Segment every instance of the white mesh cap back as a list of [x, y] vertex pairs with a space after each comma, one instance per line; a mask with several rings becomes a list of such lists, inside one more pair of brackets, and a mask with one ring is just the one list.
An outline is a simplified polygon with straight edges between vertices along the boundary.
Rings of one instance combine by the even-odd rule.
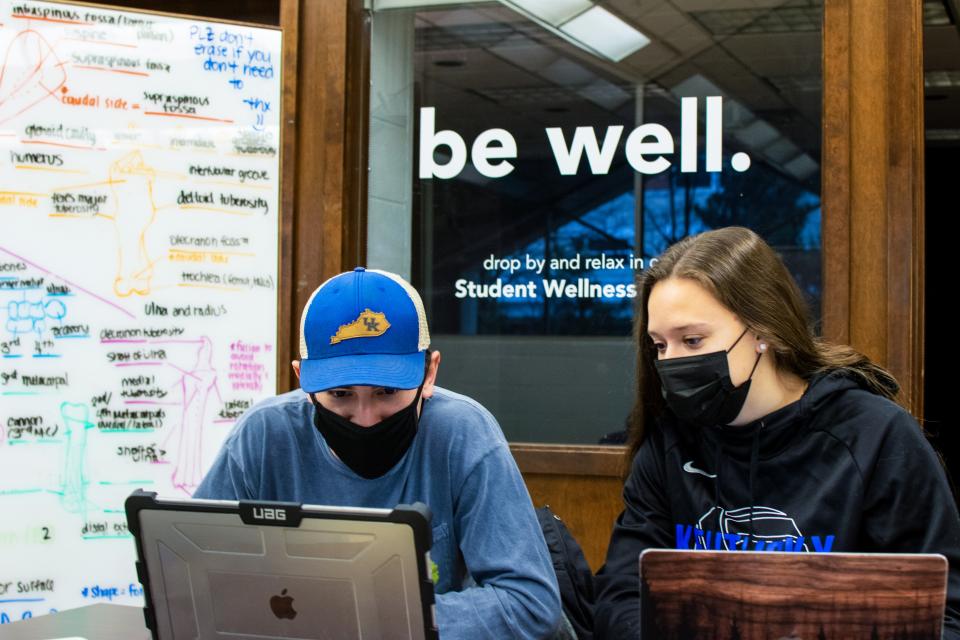
[[408, 295], [413, 303], [417, 313], [418, 319], [418, 351], [424, 351], [430, 346], [430, 336], [425, 311], [420, 295], [408, 282], [398, 275], [393, 273], [375, 269], [368, 269], [367, 273], [376, 273], [388, 278], [401, 286]]

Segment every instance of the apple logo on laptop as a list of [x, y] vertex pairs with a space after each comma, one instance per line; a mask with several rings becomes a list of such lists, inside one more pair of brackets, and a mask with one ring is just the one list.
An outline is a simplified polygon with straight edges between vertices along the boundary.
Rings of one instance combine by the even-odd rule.
[[287, 618], [292, 620], [297, 616], [297, 612], [293, 609], [292, 602], [295, 599], [287, 595], [287, 589], [283, 589], [280, 595], [273, 596], [270, 600], [270, 607], [275, 616], [279, 619]]

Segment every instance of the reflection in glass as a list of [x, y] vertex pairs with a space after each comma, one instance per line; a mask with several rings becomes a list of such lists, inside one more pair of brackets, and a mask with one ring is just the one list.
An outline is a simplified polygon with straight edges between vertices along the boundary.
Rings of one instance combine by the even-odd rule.
[[[493, 410], [511, 440], [590, 443], [622, 427], [633, 396], [632, 327], [636, 275], [667, 246], [692, 233], [729, 225], [750, 226], [780, 251], [818, 316], [821, 291], [820, 238], [821, 1], [709, 2], [681, 0], [609, 0], [600, 7], [590, 0], [505, 0], [374, 13], [373, 23], [369, 264], [408, 273], [424, 295], [436, 344], [445, 351], [443, 384], [471, 395]], [[410, 188], [384, 186], [420, 153], [420, 108], [433, 108], [435, 133], [454, 132], [463, 140], [463, 152], [439, 143], [432, 156], [435, 166], [466, 160], [451, 178], [421, 178], [407, 167]], [[601, 8], [638, 35], [624, 55], [599, 50], [596, 31], [578, 30], [573, 20]], [[516, 156], [498, 159], [513, 165], [504, 177], [492, 177], [474, 162], [476, 138], [492, 129], [507, 131], [516, 143]], [[398, 252], [397, 224], [409, 220], [410, 249]], [[388, 232], [378, 221], [395, 221]]]

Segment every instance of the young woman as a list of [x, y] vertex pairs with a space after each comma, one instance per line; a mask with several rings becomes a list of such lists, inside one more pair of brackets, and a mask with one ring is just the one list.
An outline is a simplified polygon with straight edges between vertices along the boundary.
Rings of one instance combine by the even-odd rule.
[[639, 633], [638, 554], [648, 548], [808, 551], [874, 551], [943, 553], [950, 563], [944, 638], [960, 638], [960, 519], [943, 468], [916, 421], [894, 401], [899, 386], [891, 375], [849, 347], [829, 344], [813, 335], [801, 293], [778, 256], [758, 235], [743, 227], [730, 227], [690, 237], [672, 246], [641, 278], [636, 326], [638, 397], [632, 416], [629, 454], [632, 461], [624, 492], [625, 509], [615, 524], [606, 561], [597, 578], [596, 638], [637, 638]]

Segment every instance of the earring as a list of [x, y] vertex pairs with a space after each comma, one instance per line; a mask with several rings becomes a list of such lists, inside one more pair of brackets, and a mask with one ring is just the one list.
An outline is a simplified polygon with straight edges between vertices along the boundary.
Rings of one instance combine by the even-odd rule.
[[763, 342], [759, 343], [759, 349], [761, 352], [765, 352], [767, 348], [767, 344]]

